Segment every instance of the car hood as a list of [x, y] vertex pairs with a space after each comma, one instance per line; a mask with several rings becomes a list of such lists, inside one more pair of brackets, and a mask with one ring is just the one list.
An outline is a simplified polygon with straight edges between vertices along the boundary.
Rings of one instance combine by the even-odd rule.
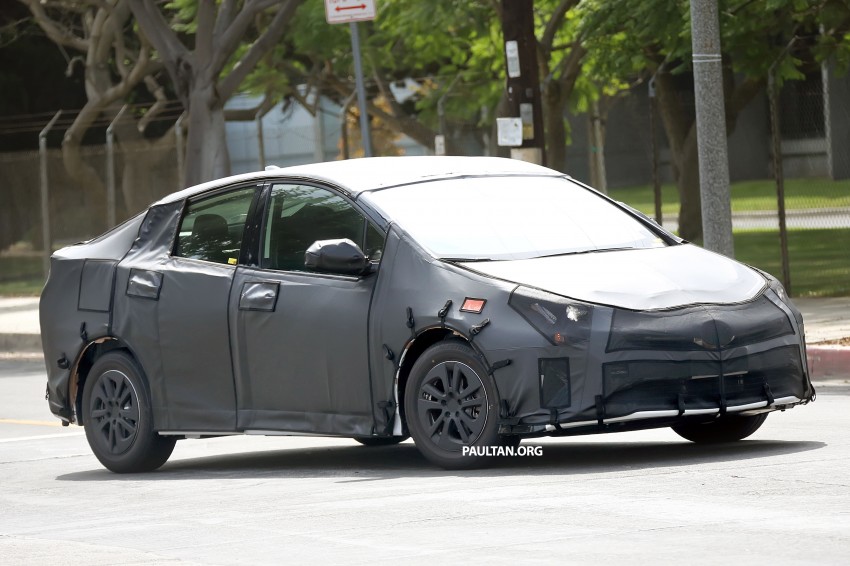
[[736, 303], [754, 298], [765, 286], [766, 280], [754, 270], [742, 264], [694, 245], [685, 244], [660, 248], [597, 252], [519, 260], [460, 263], [466, 268], [511, 282], [534, 287], [579, 300], [635, 310], [664, 309], [699, 303]]

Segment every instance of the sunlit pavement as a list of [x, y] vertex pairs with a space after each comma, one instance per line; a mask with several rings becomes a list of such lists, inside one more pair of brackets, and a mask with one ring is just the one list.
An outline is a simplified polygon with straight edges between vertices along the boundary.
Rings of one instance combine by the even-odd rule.
[[180, 441], [170, 461], [157, 473], [121, 476], [105, 471], [90, 452], [80, 427], [58, 427], [43, 398], [45, 376], [42, 363], [0, 359], [0, 555], [2, 564], [158, 564], [178, 562], [208, 564], [272, 564], [316, 561], [373, 564], [377, 561], [416, 563], [589, 563], [716, 564], [722, 562], [845, 564], [850, 545], [850, 437], [850, 387], [836, 382], [820, 385], [817, 403], [773, 415], [751, 439], [725, 446], [700, 447], [682, 440], [669, 430], [528, 441], [542, 448], [542, 456], [498, 459], [491, 469], [448, 473], [428, 465], [410, 441], [396, 447], [368, 448], [344, 439], [240, 437]]

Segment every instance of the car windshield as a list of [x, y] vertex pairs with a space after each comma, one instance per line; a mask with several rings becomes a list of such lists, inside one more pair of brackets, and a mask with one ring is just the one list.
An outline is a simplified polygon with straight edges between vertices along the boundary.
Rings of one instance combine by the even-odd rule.
[[665, 242], [643, 224], [596, 193], [564, 178], [548, 177], [504, 176], [442, 180], [398, 187], [367, 193], [363, 197], [409, 233], [434, 256], [445, 259], [475, 261], [524, 259], [546, 256], [622, 249], [664, 247]]

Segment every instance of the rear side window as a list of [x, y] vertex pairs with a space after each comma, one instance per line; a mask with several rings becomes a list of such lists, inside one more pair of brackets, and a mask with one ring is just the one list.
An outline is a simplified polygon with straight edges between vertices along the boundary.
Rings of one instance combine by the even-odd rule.
[[190, 203], [180, 225], [175, 252], [177, 256], [223, 264], [234, 265], [238, 263], [248, 213], [257, 189], [253, 186], [234, 190]]

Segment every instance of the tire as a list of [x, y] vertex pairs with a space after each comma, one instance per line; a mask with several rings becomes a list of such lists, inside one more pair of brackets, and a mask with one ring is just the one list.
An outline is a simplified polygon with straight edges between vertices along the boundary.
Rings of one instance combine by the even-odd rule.
[[389, 446], [396, 445], [408, 439], [409, 435], [402, 435], [404, 436], [381, 437], [373, 436], [375, 437], [354, 437], [354, 440], [365, 446], [372, 447]]
[[470, 346], [455, 339], [439, 343], [427, 349], [413, 365], [404, 395], [405, 412], [408, 429], [419, 451], [431, 462], [446, 469], [468, 469], [486, 465], [489, 459], [483, 454], [462, 454], [463, 447], [506, 446], [512, 437], [501, 438], [498, 433], [498, 393], [494, 382], [478, 356]]
[[751, 435], [763, 424], [767, 417], [767, 412], [749, 416], [725, 416], [708, 423], [687, 423], [671, 427], [679, 436], [696, 443], [705, 444], [735, 442]]
[[83, 394], [82, 413], [87, 440], [97, 459], [108, 469], [117, 473], [132, 473], [153, 471], [163, 465], [172, 453], [176, 439], [161, 436], [154, 432], [150, 396], [140, 368], [130, 356], [122, 352], [110, 352], [98, 359], [93, 366], [85, 382]]

